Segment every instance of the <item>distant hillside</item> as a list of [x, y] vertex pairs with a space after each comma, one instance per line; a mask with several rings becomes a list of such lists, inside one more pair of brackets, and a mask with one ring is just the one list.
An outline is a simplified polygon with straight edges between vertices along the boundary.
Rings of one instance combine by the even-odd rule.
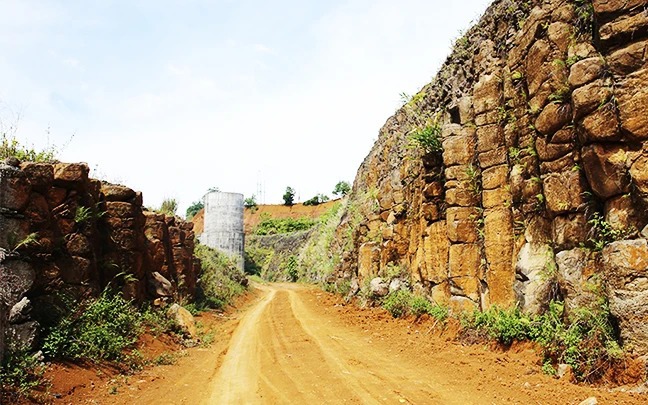
[[[295, 204], [291, 206], [281, 205], [258, 205], [256, 210], [245, 209], [244, 214], [244, 230], [246, 235], [251, 234], [260, 221], [262, 215], [266, 213], [273, 218], [291, 218], [295, 219], [305, 217], [314, 219], [319, 217], [331, 208], [340, 199], [313, 206], [306, 206], [302, 204]], [[191, 221], [194, 223], [194, 231], [198, 236], [203, 232], [204, 226], [204, 210], [200, 210]]]

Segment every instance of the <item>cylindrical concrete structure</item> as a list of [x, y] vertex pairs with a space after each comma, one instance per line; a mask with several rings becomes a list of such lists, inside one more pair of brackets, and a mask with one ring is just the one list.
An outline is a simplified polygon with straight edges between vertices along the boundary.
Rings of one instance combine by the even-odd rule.
[[244, 199], [243, 194], [216, 191], [207, 193], [203, 198], [204, 206], [204, 229], [199, 241], [205, 245], [222, 251], [227, 254], [238, 263], [239, 268], [243, 268], [244, 261], [243, 257], [244, 247], [244, 220], [243, 213], [244, 207], [243, 203]]

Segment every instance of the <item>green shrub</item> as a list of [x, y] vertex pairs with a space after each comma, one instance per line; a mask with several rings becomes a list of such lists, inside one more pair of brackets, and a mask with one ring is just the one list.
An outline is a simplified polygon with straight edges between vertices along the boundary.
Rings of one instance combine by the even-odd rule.
[[323, 194], [317, 194], [317, 195], [308, 200], [304, 201], [302, 205], [309, 206], [313, 206], [321, 204], [325, 202], [329, 201], [329, 197]]
[[382, 303], [383, 307], [395, 317], [401, 317], [409, 315], [413, 315], [417, 318], [425, 314], [429, 315], [439, 321], [444, 321], [448, 318], [449, 312], [447, 307], [434, 304], [423, 296], [413, 294], [406, 290], [397, 290], [389, 294]]
[[204, 203], [201, 201], [195, 201], [187, 208], [186, 212], [186, 216], [187, 220], [191, 220], [198, 212], [204, 208]]
[[295, 282], [298, 280], [299, 276], [299, 264], [296, 256], [292, 255], [288, 258], [286, 265], [286, 273], [290, 281]]
[[120, 294], [107, 289], [97, 298], [91, 299], [80, 303], [54, 327], [50, 330], [44, 341], [43, 348], [44, 353], [52, 358], [103, 360], [120, 360], [124, 358], [123, 351], [135, 343], [141, 330], [141, 319], [140, 315], [130, 302], [124, 299]]
[[[156, 336], [167, 333], [174, 333], [179, 331], [178, 326], [175, 321], [175, 320], [169, 317], [164, 309], [154, 307], [146, 303], [141, 310], [141, 316], [142, 326], [147, 327], [148, 331]], [[191, 304], [184, 307], [187, 309]]]
[[244, 202], [244, 207], [247, 208], [254, 210], [256, 210], [257, 206], [256, 197], [257, 196], [253, 195], [252, 196], [245, 199]]
[[3, 134], [0, 143], [0, 162], [9, 157], [14, 157], [22, 161], [51, 163], [56, 160], [56, 148], [52, 146], [40, 151], [21, 145], [15, 137]]
[[164, 199], [160, 207], [157, 211], [158, 212], [164, 214], [168, 216], [175, 216], [177, 212], [178, 204], [177, 200], [173, 198], [166, 198], [168, 199]]
[[398, 290], [387, 295], [382, 305], [392, 316], [398, 318], [406, 315], [409, 313], [412, 294], [405, 290]]
[[33, 389], [41, 384], [44, 368], [34, 355], [27, 350], [16, 348], [10, 348], [3, 358], [0, 367], [0, 398], [15, 396], [25, 396]]
[[506, 310], [495, 307], [483, 312], [477, 311], [463, 321], [464, 327], [477, 329], [484, 332], [490, 337], [508, 346], [515, 340], [530, 340], [539, 343], [543, 348], [545, 359], [544, 371], [553, 369], [552, 364], [564, 363], [572, 366], [577, 378], [583, 381], [591, 381], [603, 374], [606, 365], [617, 360], [622, 353], [618, 343], [607, 302], [602, 298], [595, 309], [580, 308], [565, 318], [563, 302], [551, 302], [548, 311], [541, 315], [531, 317], [521, 312], [517, 308]]
[[422, 148], [425, 153], [439, 153], [443, 151], [443, 148], [441, 140], [441, 126], [436, 123], [411, 131], [409, 135], [410, 140], [413, 144]]
[[425, 297], [419, 296], [412, 296], [409, 303], [410, 309], [411, 314], [418, 318], [423, 315], [432, 312], [433, 308], [432, 303], [428, 301]]
[[532, 338], [531, 321], [529, 317], [524, 314], [517, 308], [506, 310], [497, 307], [493, 307], [487, 311], [481, 312], [475, 312], [472, 322], [473, 327], [486, 331], [490, 338], [494, 339], [506, 345], [510, 344], [515, 340], [523, 340]]

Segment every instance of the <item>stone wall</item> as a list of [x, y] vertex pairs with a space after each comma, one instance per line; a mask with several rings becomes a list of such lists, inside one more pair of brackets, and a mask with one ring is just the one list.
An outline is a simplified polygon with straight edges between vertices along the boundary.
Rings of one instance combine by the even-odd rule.
[[52, 321], [52, 315], [69, 297], [78, 299], [95, 296], [109, 284], [121, 289], [126, 297], [139, 303], [149, 299], [175, 299], [181, 296], [189, 299], [193, 297], [200, 265], [193, 255], [194, 243], [193, 224], [178, 219], [147, 211], [142, 207], [142, 195], [124, 186], [101, 182], [88, 177], [89, 170], [87, 164], [64, 164], [24, 163], [8, 160], [8, 164], [0, 164], [0, 338], [0, 343], [18, 342], [27, 346], [33, 346], [38, 337], [40, 326]]
[[[646, 242], [648, 211], [648, 0], [599, 0], [579, 2], [560, 0], [511, 1], [502, 0], [494, 2], [479, 22], [455, 43], [455, 49], [434, 80], [386, 122], [373, 148], [357, 172], [349, 207], [337, 232], [337, 249], [341, 262], [336, 271], [338, 278], [360, 280], [383, 274], [388, 267], [408, 268], [417, 290], [457, 311], [516, 305], [533, 314], [542, 311], [551, 299], [564, 299], [568, 310], [591, 303], [600, 294], [608, 294], [613, 314], [619, 319], [623, 341], [634, 345], [640, 353], [648, 353], [648, 271]], [[424, 128], [440, 131], [443, 152], [427, 153], [412, 145], [411, 133]]]

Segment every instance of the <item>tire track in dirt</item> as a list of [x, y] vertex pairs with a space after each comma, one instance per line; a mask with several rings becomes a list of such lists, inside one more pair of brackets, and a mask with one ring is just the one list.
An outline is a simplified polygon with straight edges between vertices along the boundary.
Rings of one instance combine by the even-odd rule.
[[292, 285], [269, 285], [260, 287], [266, 295], [241, 321], [231, 340], [230, 348], [215, 379], [211, 385], [210, 404], [301, 403], [358, 403], [367, 404], [394, 403], [428, 403], [463, 404], [472, 403], [471, 393], [460, 393], [449, 384], [444, 384], [442, 378], [432, 378], [414, 366], [407, 367], [400, 364], [399, 359], [381, 352], [363, 338], [322, 319], [309, 308], [300, 297], [303, 287]]

